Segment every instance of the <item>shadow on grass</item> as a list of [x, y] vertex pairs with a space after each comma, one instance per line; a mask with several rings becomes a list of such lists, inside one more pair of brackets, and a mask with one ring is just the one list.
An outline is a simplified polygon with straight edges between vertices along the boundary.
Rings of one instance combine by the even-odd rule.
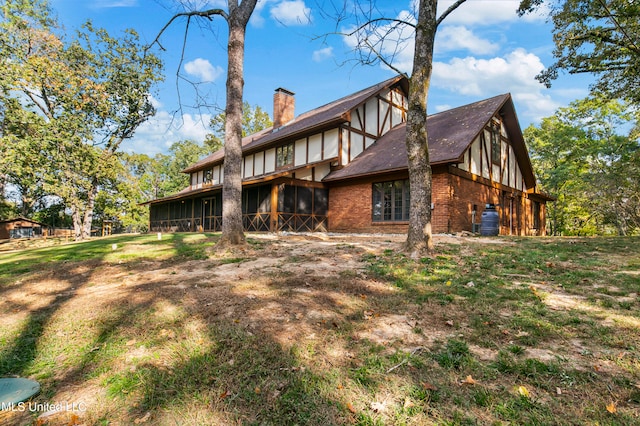
[[[120, 247], [130, 244], [162, 244], [171, 247], [174, 252], [172, 256], [183, 260], [187, 258], [202, 258], [203, 248], [185, 241], [190, 238], [180, 234], [165, 235], [162, 241], [155, 242], [155, 236], [119, 236], [65, 245], [28, 250], [0, 255], [0, 297], [4, 298], [2, 305], [5, 315], [13, 315], [12, 325], [14, 330], [6, 328], [0, 349], [0, 376], [22, 376], [27, 375], [44, 380], [43, 392], [45, 395], [54, 391], [47, 389], [46, 382], [52, 373], [40, 371], [37, 361], [40, 354], [38, 347], [46, 330], [51, 327], [51, 321], [61, 308], [74, 303], [74, 297], [91, 283], [92, 272], [98, 269], [105, 263], [105, 259], [114, 253], [114, 245]], [[129, 315], [123, 315], [106, 323], [113, 328], [103, 330], [98, 338], [88, 349], [98, 347], [108, 340], [111, 333], [117, 332], [119, 325], [127, 319]], [[25, 300], [13, 295], [14, 291], [29, 286], [30, 300]], [[82, 364], [89, 364], [95, 353], [89, 352]], [[53, 280], [45, 285], [40, 285], [40, 280]]]
[[287, 352], [267, 335], [251, 333], [231, 321], [208, 326], [208, 337], [213, 342], [213, 349], [185, 353], [182, 359], [167, 368], [149, 363], [139, 365], [136, 371], [123, 373], [114, 377], [108, 385], [119, 390], [119, 396], [132, 394], [141, 396], [136, 402], [137, 408], [128, 413], [131, 421], [142, 418], [147, 411], [152, 413], [152, 421], [163, 424], [181, 420], [189, 424], [298, 424], [321, 425], [342, 423], [339, 404], [323, 395], [323, 378], [312, 371], [304, 368], [294, 354]]
[[[90, 284], [97, 279], [92, 272], [114, 263], [106, 260], [113, 244], [170, 245], [174, 255], [153, 267], [173, 269], [179, 260], [196, 260], [204, 256], [203, 247], [194, 247], [193, 236], [173, 234], [168, 241], [125, 239], [105, 242], [99, 241], [23, 255], [22, 260], [37, 265], [49, 260], [50, 277], [56, 280], [57, 288], [41, 293], [50, 300], [35, 310], [30, 307], [32, 303], [13, 302], [10, 309], [26, 316], [21, 327], [0, 351], [0, 375], [35, 375], [44, 387], [38, 401], [45, 402], [62, 392], [80, 388], [89, 381], [106, 391], [106, 399], [123, 408], [99, 409], [88, 417], [89, 422], [121, 421], [132, 424], [150, 411], [152, 423], [209, 424], [243, 423], [248, 424], [343, 424], [346, 411], [343, 403], [329, 396], [335, 381], [305, 366], [295, 348], [282, 346], [275, 336], [268, 318], [254, 320], [253, 326], [224, 314], [225, 304], [217, 304], [218, 313], [198, 302], [205, 293], [210, 297], [221, 297], [237, 310], [235, 316], [252, 307], [286, 303], [286, 309], [301, 311], [307, 306], [290, 294], [284, 300], [280, 296], [288, 285], [277, 290], [279, 295], [253, 301], [236, 292], [233, 284], [210, 282], [208, 278], [188, 279], [178, 272], [173, 275], [159, 275], [147, 282], [111, 289], [108, 301], [100, 302], [101, 289]], [[130, 276], [150, 272], [138, 262], [127, 262], [119, 268]], [[59, 347], [49, 347], [62, 320], [72, 329], [61, 334]], [[27, 275], [24, 283], [8, 286], [4, 292], [11, 292], [23, 285], [36, 286], [40, 277]], [[328, 296], [316, 302], [337, 309], [339, 302]], [[87, 297], [95, 298], [88, 309], [81, 304]], [[209, 286], [197, 289], [197, 283], [204, 279]], [[189, 330], [198, 325], [198, 333]]]
[[[23, 376], [30, 368], [32, 363], [36, 358], [38, 354], [37, 348], [39, 340], [47, 326], [50, 318], [57, 310], [59, 305], [64, 303], [72, 299], [75, 293], [73, 290], [68, 290], [62, 294], [56, 295], [52, 302], [48, 305], [29, 312], [28, 317], [21, 325], [21, 331], [14, 337], [8, 339], [0, 353], [0, 377], [7, 376]], [[12, 309], [20, 309], [13, 305]]]
[[[482, 337], [499, 346], [515, 338], [496, 327], [480, 336], [478, 329], [490, 329], [490, 324], [527, 330], [532, 339], [539, 323], [513, 323], [517, 316], [496, 319], [487, 314], [504, 307], [516, 309], [519, 303], [531, 307], [530, 315], [544, 316], [537, 296], [527, 287], [517, 292], [505, 287], [505, 274], [519, 274], [546, 280], [554, 271], [544, 263], [555, 249], [528, 250], [526, 262], [511, 262], [523, 255], [516, 246], [499, 255], [483, 248], [458, 263], [462, 254], [454, 249], [415, 265], [390, 253], [380, 258], [368, 257], [362, 249], [326, 250], [322, 255], [306, 254], [320, 264], [330, 255], [368, 259], [373, 268], [368, 272], [396, 285], [387, 292], [357, 271], [336, 277], [310, 267], [292, 274], [291, 269], [266, 275], [252, 282], [252, 271], [245, 271], [243, 282], [230, 282], [215, 274], [222, 270], [203, 268], [200, 274], [192, 274], [197, 262], [180, 262], [205, 256], [196, 240], [210, 244], [214, 238], [175, 234], [162, 241], [134, 239], [130, 243], [152, 247], [167, 245], [172, 255], [153, 266], [161, 273], [153, 274], [133, 258], [117, 271], [132, 277], [144, 275], [144, 281], [124, 283], [107, 294], [95, 292], [96, 301], [103, 294], [106, 300], [93, 312], [81, 312], [83, 320], [96, 327], [71, 365], [50, 367], [53, 378], [45, 380], [46, 395], [92, 385], [111, 408], [99, 407], [88, 414], [87, 423], [210, 424], [418, 424], [439, 419], [448, 424], [472, 424], [483, 416], [518, 423], [552, 420], [557, 407], [522, 398], [510, 388], [516, 381], [537, 380], [548, 384], [542, 390], [552, 396], [557, 382], [565, 374], [569, 379], [581, 377], [552, 363], [527, 363], [515, 354], [502, 357], [498, 366], [474, 359], [449, 365], [445, 361], [464, 350], [446, 347], [443, 342], [415, 353], [371, 342], [356, 335], [375, 314], [405, 313], [412, 304], [425, 321], [440, 321], [447, 333], [457, 331], [454, 326], [444, 325], [444, 317], [434, 318], [430, 309], [446, 312], [458, 325], [470, 312], [478, 317], [461, 341]], [[44, 342], [43, 335], [62, 306], [74, 301], [80, 288], [86, 298], [91, 273], [81, 278], [66, 277], [64, 289], [47, 306], [30, 311], [25, 327], [0, 356], [6, 371], [30, 372]], [[488, 385], [464, 386], [459, 383], [469, 374]], [[95, 266], [105, 263], [104, 254], [95, 256]], [[587, 257], [590, 249], [581, 249], [575, 253]], [[497, 372], [513, 381], [506, 386]], [[16, 303], [14, 309], [30, 309]], [[596, 416], [605, 421], [607, 413]], [[493, 284], [482, 281], [488, 276]]]

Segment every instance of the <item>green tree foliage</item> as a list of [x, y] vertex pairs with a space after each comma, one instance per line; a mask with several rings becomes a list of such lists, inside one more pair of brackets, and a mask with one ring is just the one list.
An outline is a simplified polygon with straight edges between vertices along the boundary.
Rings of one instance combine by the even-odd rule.
[[[17, 165], [10, 177], [23, 193], [36, 193], [40, 185], [46, 193], [59, 196], [72, 213], [76, 238], [81, 239], [90, 235], [96, 197], [102, 185], [107, 185], [117, 178], [117, 153], [122, 142], [133, 135], [136, 129], [154, 113], [149, 94], [154, 83], [160, 79], [161, 62], [154, 55], [144, 54], [135, 31], [127, 30], [121, 38], [115, 38], [88, 23], [69, 41], [57, 35], [55, 22], [50, 19], [46, 1], [29, 2], [10, 0], [2, 7], [0, 56], [2, 133], [2, 154], [7, 156], [5, 161]], [[32, 198], [23, 196], [23, 205]], [[34, 176], [28, 169], [34, 169], [38, 175]], [[25, 121], [29, 126], [20, 126]]]
[[24, 110], [18, 99], [7, 99], [2, 103], [4, 112], [0, 118], [0, 168], [3, 174], [4, 182], [11, 191], [10, 198], [17, 200], [18, 214], [27, 217], [31, 216], [47, 195], [45, 188], [46, 167], [45, 159], [41, 154], [42, 142], [46, 137], [44, 130], [44, 118], [35, 113]]
[[135, 173], [128, 166], [130, 165], [127, 160], [128, 155], [124, 153], [122, 161], [114, 163], [115, 174], [113, 179], [104, 182], [97, 193], [94, 220], [95, 224], [101, 225], [106, 221], [111, 222], [112, 231], [121, 230], [136, 232], [146, 232], [148, 228], [148, 208], [142, 205], [144, 192], [141, 187], [143, 183]]
[[159, 174], [160, 179], [155, 198], [159, 198], [177, 193], [185, 188], [190, 184], [189, 179], [189, 175], [181, 172], [186, 168], [208, 154], [209, 150], [207, 146], [203, 146], [191, 140], [186, 140], [173, 143], [169, 149], [168, 155], [160, 154], [154, 158], [157, 163], [156, 173]]
[[[242, 111], [242, 138], [254, 134], [273, 125], [268, 113], [258, 105], [252, 107], [247, 101], [244, 101]], [[209, 148], [210, 152], [214, 152], [222, 148], [224, 144], [224, 132], [226, 120], [226, 114], [223, 112], [213, 117], [210, 122], [210, 126], [212, 133], [207, 135], [204, 143]]]
[[148, 201], [177, 193], [189, 185], [189, 176], [181, 171], [207, 154], [207, 148], [191, 140], [184, 140], [172, 144], [167, 154], [158, 154], [153, 157], [144, 154], [134, 153], [118, 153], [119, 162], [113, 165], [114, 178], [104, 181], [97, 193], [94, 222], [101, 226], [103, 221], [108, 220], [112, 222], [115, 229], [123, 229], [133, 231], [146, 231], [148, 227], [148, 207], [142, 204]]
[[531, 159], [542, 187], [558, 200], [548, 206], [549, 231], [554, 235], [617, 233], [623, 235], [640, 232], [640, 141], [637, 129], [637, 116], [633, 109], [617, 101], [605, 101], [594, 97], [572, 103], [569, 107], [559, 109], [554, 116], [543, 119], [539, 127], [532, 126], [525, 130], [525, 137], [531, 152]]
[[553, 54], [558, 61], [538, 76], [539, 80], [549, 86], [561, 69], [571, 73], [593, 73], [599, 78], [593, 88], [595, 92], [605, 93], [610, 99], [625, 99], [640, 106], [640, 3], [636, 0], [522, 0], [519, 9], [521, 15], [537, 9], [543, 4], [548, 5], [551, 19], [554, 25], [554, 35], [555, 49]]

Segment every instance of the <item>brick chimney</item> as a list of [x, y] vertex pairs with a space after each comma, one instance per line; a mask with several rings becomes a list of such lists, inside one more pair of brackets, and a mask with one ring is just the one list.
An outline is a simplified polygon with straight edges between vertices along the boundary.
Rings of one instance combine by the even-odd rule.
[[273, 123], [273, 128], [276, 129], [284, 125], [294, 119], [295, 99], [295, 93], [283, 88], [277, 88], [274, 94]]

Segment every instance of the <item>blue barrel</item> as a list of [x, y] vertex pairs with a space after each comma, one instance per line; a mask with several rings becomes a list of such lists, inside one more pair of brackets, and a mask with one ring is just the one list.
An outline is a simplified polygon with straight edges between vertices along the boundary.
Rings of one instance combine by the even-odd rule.
[[483, 236], [497, 236], [499, 233], [499, 216], [494, 205], [492, 204], [487, 204], [486, 208], [483, 212], [481, 216], [481, 220], [480, 233]]

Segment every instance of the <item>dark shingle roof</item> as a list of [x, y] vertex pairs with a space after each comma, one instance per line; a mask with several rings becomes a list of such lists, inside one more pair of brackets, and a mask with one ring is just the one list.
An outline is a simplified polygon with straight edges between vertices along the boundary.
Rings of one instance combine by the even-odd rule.
[[[244, 138], [242, 144], [244, 153], [254, 150], [262, 149], [285, 139], [289, 139], [350, 120], [348, 113], [377, 93], [398, 83], [403, 84], [406, 92], [408, 89], [405, 77], [397, 76], [352, 94], [300, 115], [290, 122], [277, 129], [269, 128]], [[198, 170], [221, 161], [224, 157], [224, 150], [219, 150], [185, 169], [183, 172], [188, 173]]]
[[[427, 122], [430, 163], [433, 165], [459, 162], [465, 151], [480, 133], [486, 124], [497, 112], [504, 113], [505, 123], [519, 160], [519, 164], [528, 185], [534, 185], [533, 173], [515, 114], [510, 94], [504, 94], [498, 96], [429, 116]], [[402, 170], [407, 170], [407, 158], [405, 142], [406, 132], [406, 124], [401, 124], [392, 129], [346, 166], [329, 174], [323, 181], [334, 181]]]
[[18, 216], [10, 219], [0, 220], [0, 224], [16, 222], [21, 221], [28, 222], [42, 226], [49, 226], [46, 224], [30, 219], [23, 216]]

